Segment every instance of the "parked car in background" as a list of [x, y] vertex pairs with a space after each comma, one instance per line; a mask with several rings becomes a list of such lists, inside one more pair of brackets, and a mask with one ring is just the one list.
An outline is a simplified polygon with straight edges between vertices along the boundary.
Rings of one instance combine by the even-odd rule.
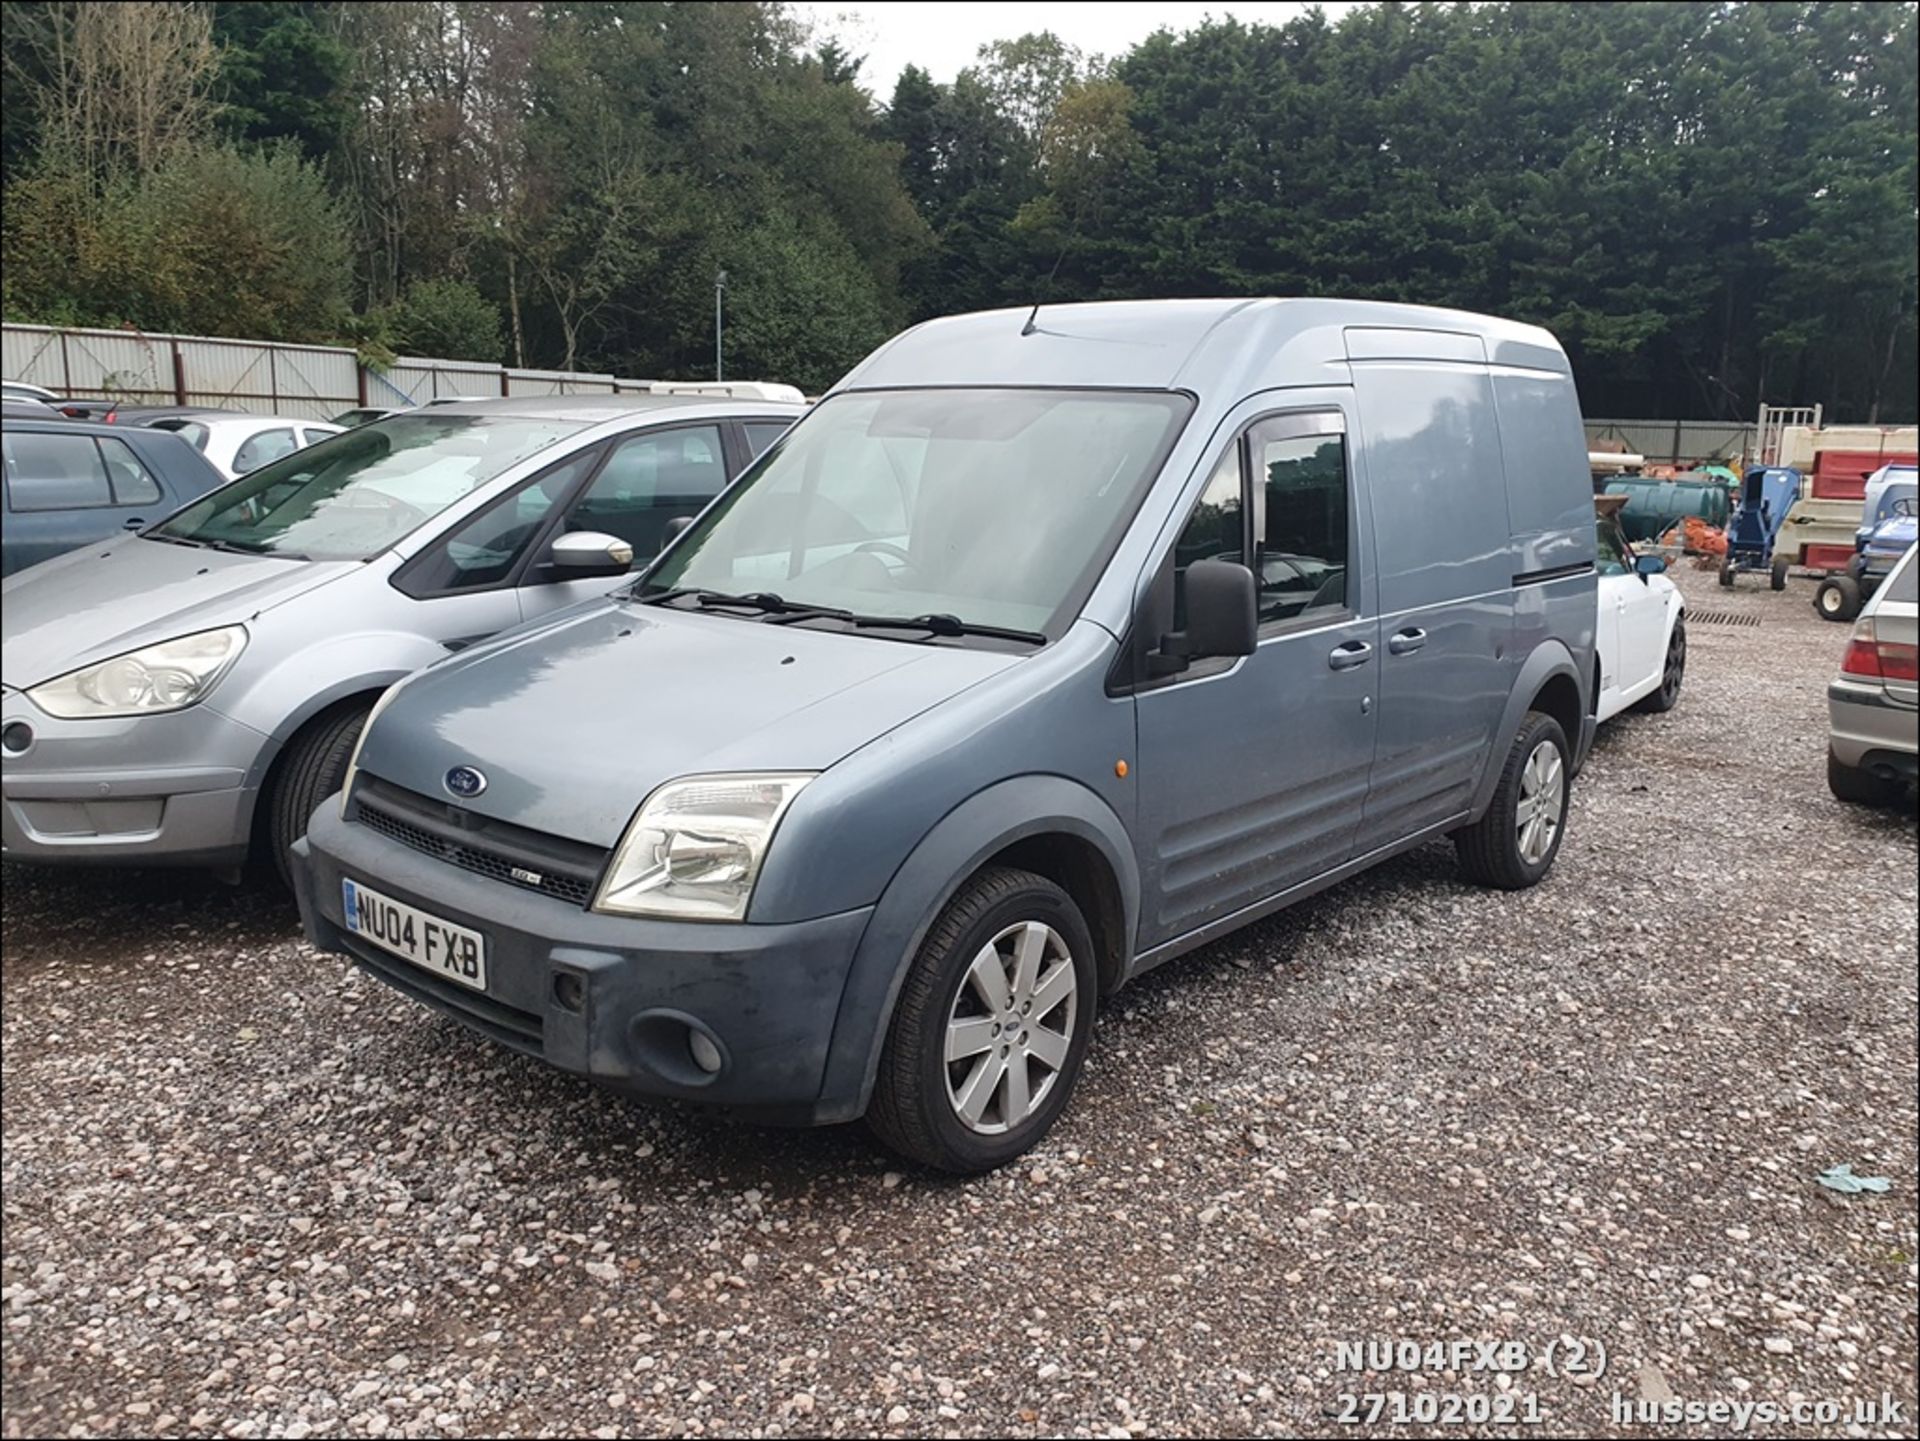
[[388, 690], [365, 730], [340, 803], [320, 806], [295, 854], [302, 914], [313, 941], [501, 1042], [618, 1087], [815, 1124], [866, 1116], [887, 1144], [932, 1167], [979, 1172], [1032, 1147], [1068, 1103], [1102, 996], [1138, 973], [1406, 849], [1450, 835], [1468, 878], [1513, 890], [1544, 879], [1565, 833], [1569, 785], [1591, 737], [1596, 524], [1581, 421], [1567, 358], [1545, 330], [1455, 312], [1353, 301], [1191, 300], [1054, 306], [936, 319], [895, 338], [854, 370], [628, 588], [452, 658]]
[[83, 398], [57, 398], [49, 403], [65, 417], [101, 423], [127, 425], [143, 425], [167, 418], [184, 415], [229, 413], [218, 407], [199, 405], [159, 404], [121, 398]]
[[740, 381], [653, 381], [649, 387], [654, 394], [700, 395], [719, 398], [777, 400], [801, 403], [806, 399], [797, 387], [784, 383], [744, 380]]
[[[320, 798], [337, 789], [360, 725], [376, 697], [398, 677], [517, 623], [601, 594], [657, 550], [671, 520], [696, 514], [750, 461], [749, 432], [785, 428], [798, 408], [766, 404], [610, 396], [509, 401], [410, 412], [333, 436], [259, 468], [141, 534], [80, 552], [9, 580], [0, 591], [0, 722], [12, 740], [0, 756], [0, 832], [9, 859], [42, 862], [184, 863], [232, 871], [252, 855], [282, 861]], [[206, 465], [182, 438], [156, 431], [87, 427], [87, 434], [169, 446]]]
[[1871, 597], [1856, 622], [1837, 676], [1828, 689], [1830, 728], [1828, 783], [1835, 797], [1848, 803], [1879, 804], [1891, 802], [1916, 781], [1916, 751], [1920, 746], [1920, 564], [1911, 544], [1882, 587]]
[[332, 417], [330, 423], [344, 429], [349, 429], [394, 415], [401, 414], [413, 407], [383, 407], [367, 406], [353, 408]]
[[295, 418], [229, 412], [212, 414], [170, 416], [147, 422], [154, 428], [172, 431], [188, 441], [228, 478], [236, 478], [345, 429], [334, 423]]
[[10, 401], [17, 400], [26, 400], [48, 403], [58, 399], [57, 392], [34, 384], [13, 380], [0, 381], [0, 400]]
[[1656, 713], [1671, 710], [1678, 701], [1684, 680], [1687, 648], [1683, 597], [1665, 573], [1666, 563], [1658, 556], [1636, 555], [1619, 524], [1618, 513], [1628, 498], [1613, 495], [1596, 498], [1598, 609], [1596, 635], [1596, 722], [1604, 722], [1630, 707]]
[[46, 402], [24, 397], [9, 397], [0, 401], [0, 415], [10, 418], [40, 418], [63, 419], [59, 412]]
[[[223, 483], [225, 479], [180, 438], [159, 432], [67, 420], [41, 406], [42, 414], [22, 413], [22, 402], [8, 402], [0, 433], [4, 456], [5, 524], [0, 534], [0, 574], [8, 575], [86, 544], [144, 528]], [[91, 601], [76, 597], [77, 609]]]
[[58, 396], [46, 401], [65, 418], [98, 421], [122, 402], [110, 397], [78, 397]]

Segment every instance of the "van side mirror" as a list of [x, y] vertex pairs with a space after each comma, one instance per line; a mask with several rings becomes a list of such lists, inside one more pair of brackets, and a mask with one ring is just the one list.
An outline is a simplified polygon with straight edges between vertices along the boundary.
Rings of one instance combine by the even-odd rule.
[[668, 520], [663, 528], [659, 551], [664, 552], [674, 541], [692, 525], [694, 516], [677, 516]]
[[558, 578], [573, 579], [623, 575], [630, 569], [633, 559], [633, 549], [630, 543], [618, 537], [599, 532], [580, 531], [564, 533], [553, 542], [550, 555], [552, 564], [560, 573]]
[[1636, 555], [1635, 560], [1635, 573], [1644, 578], [1664, 573], [1667, 568], [1665, 560], [1659, 556], [1649, 555]]
[[1195, 659], [1252, 655], [1256, 648], [1258, 631], [1256, 582], [1250, 569], [1234, 561], [1212, 558], [1194, 562], [1184, 573], [1187, 630], [1164, 636], [1149, 661], [1152, 672], [1161, 675], [1177, 673]]

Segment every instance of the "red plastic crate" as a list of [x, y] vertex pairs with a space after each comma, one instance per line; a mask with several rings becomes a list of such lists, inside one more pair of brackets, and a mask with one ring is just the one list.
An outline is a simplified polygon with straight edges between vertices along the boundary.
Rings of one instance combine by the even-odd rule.
[[1887, 453], [1857, 450], [1822, 450], [1815, 454], [1811, 490], [1812, 497], [1818, 499], [1864, 499], [1867, 478], [1883, 465], [1891, 463], [1915, 464], [1914, 453]]

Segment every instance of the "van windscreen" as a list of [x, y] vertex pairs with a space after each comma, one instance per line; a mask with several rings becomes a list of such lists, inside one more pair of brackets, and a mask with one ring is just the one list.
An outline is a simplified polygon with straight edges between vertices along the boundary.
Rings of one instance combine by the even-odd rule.
[[784, 603], [890, 617], [951, 616], [970, 624], [1056, 634], [1081, 604], [1193, 407], [1188, 396], [1165, 392], [1005, 389], [849, 392], [829, 399], [784, 436], [700, 521], [645, 579], [642, 595], [686, 589], [777, 594]]

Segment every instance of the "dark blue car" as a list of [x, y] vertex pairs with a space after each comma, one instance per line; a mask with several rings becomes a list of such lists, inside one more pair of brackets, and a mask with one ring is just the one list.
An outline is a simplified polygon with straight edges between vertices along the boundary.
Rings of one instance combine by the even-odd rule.
[[90, 542], [144, 528], [226, 481], [186, 440], [171, 432], [80, 422], [53, 416], [24, 416], [11, 406], [0, 428], [0, 447], [4, 452], [5, 523], [0, 533], [0, 574], [7, 575]]

